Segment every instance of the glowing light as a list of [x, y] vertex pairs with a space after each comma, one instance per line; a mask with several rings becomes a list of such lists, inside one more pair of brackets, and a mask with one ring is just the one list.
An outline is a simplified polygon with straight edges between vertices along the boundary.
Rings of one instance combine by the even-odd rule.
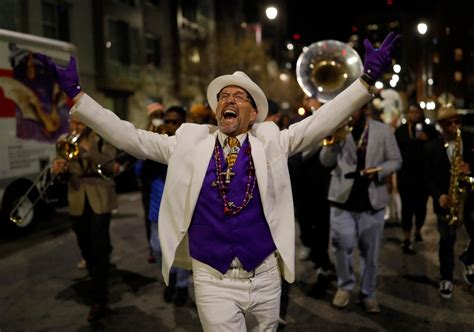
[[298, 110], [298, 114], [301, 116], [303, 116], [305, 113], [306, 112], [304, 108], [302, 107], [301, 106]]
[[426, 124], [430, 124], [431, 122], [429, 118], [426, 118], [425, 121]]
[[395, 88], [397, 84], [397, 81], [392, 80], [391, 79], [389, 83], [392, 88]]
[[288, 50], [293, 50], [294, 49], [294, 45], [292, 43], [288, 43], [286, 46]]
[[106, 49], [107, 48], [110, 48], [112, 45], [111, 41], [107, 41], [105, 44]]
[[396, 82], [398, 82], [400, 78], [399, 75], [395, 74], [393, 75], [392, 76], [392, 80]]
[[289, 80], [289, 76], [285, 73], [281, 73], [279, 76], [280, 80], [283, 81], [287, 81]]
[[423, 101], [422, 100], [419, 104], [421, 109], [425, 109], [426, 105], [427, 104]]
[[407, 121], [404, 117], [401, 121], [402, 124], [405, 124]]
[[351, 65], [357, 62], [358, 62], [358, 58], [354, 56], [349, 58], [348, 57], [347, 62], [350, 66]]
[[292, 38], [295, 40], [300, 40], [301, 37], [300, 34], [296, 33], [292, 35]]
[[417, 30], [420, 35], [422, 35], [426, 34], [426, 33], [428, 29], [428, 25], [426, 23], [422, 22], [420, 22], [417, 26]]
[[267, 17], [269, 20], [273, 20], [277, 17], [278, 13], [278, 11], [276, 7], [270, 6], [271, 7], [267, 7], [265, 12]]
[[305, 52], [309, 49], [308, 48], [306, 45], [305, 47], [303, 47], [302, 51]]
[[393, 71], [398, 74], [398, 72], [399, 74], [401, 70], [401, 66], [399, 64], [395, 64], [393, 67]]
[[430, 77], [427, 81], [428, 85], [432, 86], [434, 83], [433, 79], [431, 78]]
[[434, 110], [436, 107], [436, 103], [433, 101], [429, 101], [428, 103], [427, 101], [426, 108], [428, 110]]
[[376, 89], [383, 89], [384, 85], [382, 82], [378, 81], [377, 81], [374, 86], [375, 86]]

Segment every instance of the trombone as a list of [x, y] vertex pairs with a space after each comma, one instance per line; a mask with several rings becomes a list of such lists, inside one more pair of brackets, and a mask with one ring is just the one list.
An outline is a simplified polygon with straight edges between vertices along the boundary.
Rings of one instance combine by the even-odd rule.
[[116, 157], [109, 160], [104, 163], [97, 165], [97, 171], [100, 176], [105, 180], [110, 180], [114, 178], [122, 173], [127, 170], [135, 163], [136, 159], [127, 153], [122, 151], [118, 153]]
[[[12, 222], [21, 227], [28, 223], [27, 220], [33, 210], [40, 199], [46, 199], [46, 192], [48, 188], [56, 179], [58, 177], [59, 173], [49, 175], [51, 168], [54, 161], [52, 161], [40, 172], [31, 185], [10, 211], [9, 218]], [[80, 134], [75, 134], [73, 133], [60, 140], [56, 144], [56, 152], [59, 157], [68, 161], [74, 160], [78, 158], [80, 152], [78, 143], [80, 138], [84, 132]], [[28, 199], [30, 194], [40, 183], [42, 184], [37, 197], [31, 203]]]

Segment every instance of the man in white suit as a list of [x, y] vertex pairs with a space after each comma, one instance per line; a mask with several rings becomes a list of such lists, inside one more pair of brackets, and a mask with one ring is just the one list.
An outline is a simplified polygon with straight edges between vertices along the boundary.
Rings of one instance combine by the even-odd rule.
[[216, 114], [218, 126], [189, 124], [183, 124], [174, 136], [161, 135], [137, 129], [130, 123], [121, 120], [113, 113], [105, 109], [80, 90], [74, 58], [66, 68], [61, 68], [42, 55], [37, 55], [49, 67], [59, 84], [76, 103], [71, 112], [112, 144], [138, 158], [149, 159], [168, 165], [168, 172], [159, 217], [159, 231], [163, 255], [163, 279], [168, 282], [170, 266], [192, 268], [198, 312], [204, 331], [241, 331], [246, 329], [246, 316], [253, 315], [258, 324], [257, 329], [275, 331], [278, 325], [281, 284], [280, 273], [289, 283], [294, 281], [294, 253], [295, 247], [293, 206], [287, 163], [288, 156], [317, 146], [322, 138], [329, 135], [353, 113], [372, 98], [369, 84], [379, 77], [391, 62], [391, 56], [398, 37], [391, 33], [377, 51], [367, 40], [364, 80], [359, 79], [314, 115], [282, 131], [273, 123], [264, 121], [268, 108], [267, 98], [258, 85], [241, 71], [218, 77], [211, 82], [207, 91], [208, 102]]

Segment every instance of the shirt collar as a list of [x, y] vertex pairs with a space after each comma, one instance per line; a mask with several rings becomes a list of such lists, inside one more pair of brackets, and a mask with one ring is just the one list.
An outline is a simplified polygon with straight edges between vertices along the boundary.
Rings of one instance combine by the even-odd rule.
[[[227, 138], [229, 136], [223, 133], [219, 130], [218, 133], [218, 138], [220, 143], [223, 148], [224, 146], [225, 141]], [[239, 140], [240, 143], [240, 146], [242, 146], [247, 136], [247, 132], [242, 134], [241, 134], [235, 137]]]

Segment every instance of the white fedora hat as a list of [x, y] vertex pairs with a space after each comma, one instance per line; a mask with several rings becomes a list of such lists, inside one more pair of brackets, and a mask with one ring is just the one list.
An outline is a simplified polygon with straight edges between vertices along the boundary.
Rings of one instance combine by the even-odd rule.
[[258, 112], [256, 122], [261, 122], [265, 120], [268, 112], [268, 102], [266, 96], [259, 86], [248, 77], [244, 72], [237, 71], [230, 75], [225, 75], [215, 78], [209, 85], [207, 91], [207, 97], [209, 105], [214, 112], [216, 111], [217, 103], [217, 95], [225, 86], [237, 86], [242, 88], [248, 92], [252, 97], [256, 104]]

